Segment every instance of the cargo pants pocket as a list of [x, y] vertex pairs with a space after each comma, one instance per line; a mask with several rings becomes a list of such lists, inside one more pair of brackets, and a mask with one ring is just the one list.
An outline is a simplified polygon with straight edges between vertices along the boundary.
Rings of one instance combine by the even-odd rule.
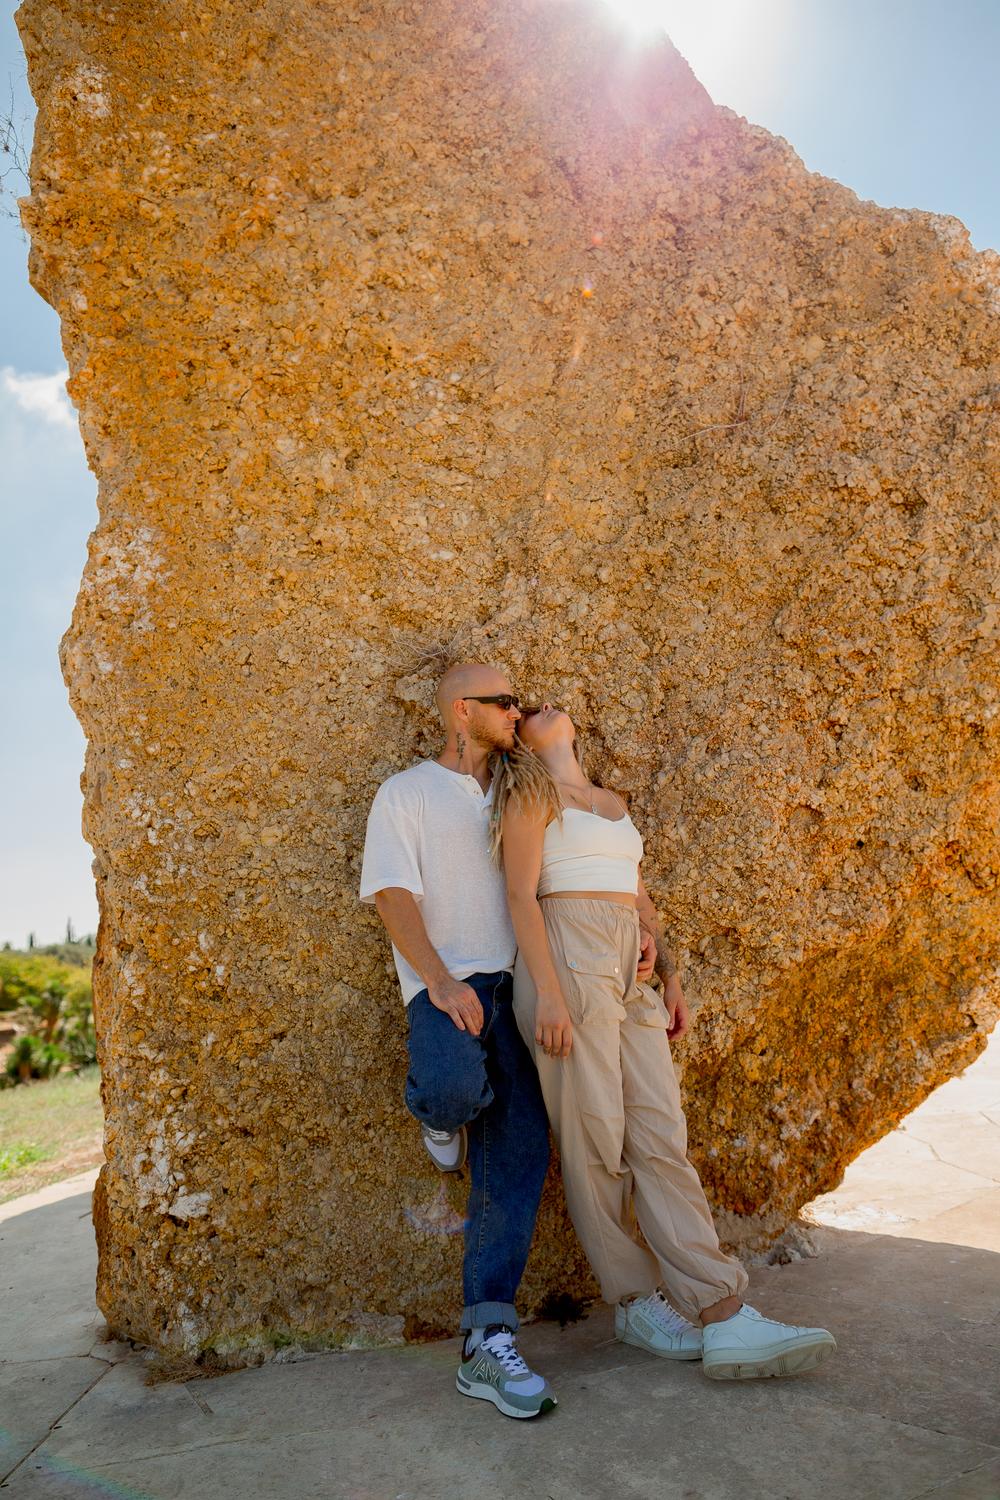
[[576, 945], [567, 944], [564, 961], [568, 975], [566, 1001], [573, 1024], [617, 1024], [626, 1019], [626, 1011], [622, 1001], [627, 988], [623, 975], [621, 954], [614, 950], [595, 951]]
[[669, 1016], [664, 1003], [658, 994], [651, 986], [637, 982], [626, 1004], [626, 1010], [629, 1017], [635, 1024], [665, 1029], [669, 1029]]

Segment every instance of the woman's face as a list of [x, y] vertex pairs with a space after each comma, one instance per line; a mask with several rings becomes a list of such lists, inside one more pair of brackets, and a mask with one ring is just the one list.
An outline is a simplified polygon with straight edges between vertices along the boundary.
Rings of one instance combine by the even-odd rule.
[[517, 725], [518, 738], [535, 752], [562, 743], [572, 744], [575, 734], [575, 729], [569, 713], [545, 701], [538, 709], [522, 709], [522, 716]]

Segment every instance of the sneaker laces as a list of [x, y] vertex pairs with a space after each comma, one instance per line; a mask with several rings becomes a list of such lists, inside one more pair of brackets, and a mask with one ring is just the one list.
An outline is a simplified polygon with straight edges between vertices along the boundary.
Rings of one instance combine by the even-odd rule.
[[481, 1341], [480, 1347], [496, 1359], [503, 1367], [506, 1372], [512, 1375], [530, 1375], [531, 1371], [515, 1347], [513, 1334], [508, 1330], [500, 1330]]
[[452, 1140], [456, 1132], [435, 1129], [425, 1126], [424, 1131], [427, 1137], [436, 1142], [441, 1143], [446, 1143]]
[[658, 1288], [644, 1303], [644, 1310], [650, 1318], [668, 1333], [675, 1334], [686, 1332], [696, 1326], [676, 1311], [666, 1300]]

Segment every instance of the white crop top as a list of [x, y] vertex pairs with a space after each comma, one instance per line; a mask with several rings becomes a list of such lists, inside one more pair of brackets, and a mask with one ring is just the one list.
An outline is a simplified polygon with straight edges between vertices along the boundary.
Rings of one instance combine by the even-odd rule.
[[627, 812], [616, 821], [575, 808], [563, 808], [562, 824], [555, 818], [545, 828], [537, 896], [542, 896], [559, 891], [605, 891], [638, 894], [638, 866], [643, 854], [643, 841]]

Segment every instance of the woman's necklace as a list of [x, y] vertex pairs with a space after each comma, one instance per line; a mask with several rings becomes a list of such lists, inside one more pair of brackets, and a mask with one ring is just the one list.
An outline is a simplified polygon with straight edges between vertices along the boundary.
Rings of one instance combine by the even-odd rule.
[[[578, 797], [583, 796], [591, 803], [589, 809], [592, 814], [597, 815], [597, 809], [593, 802], [592, 797], [587, 798], [587, 794], [582, 793], [576, 788], [576, 784], [562, 781], [557, 781], [558, 786], [570, 788], [572, 790], [576, 789], [575, 793]], [[593, 787], [588, 784], [590, 793], [592, 793]]]

